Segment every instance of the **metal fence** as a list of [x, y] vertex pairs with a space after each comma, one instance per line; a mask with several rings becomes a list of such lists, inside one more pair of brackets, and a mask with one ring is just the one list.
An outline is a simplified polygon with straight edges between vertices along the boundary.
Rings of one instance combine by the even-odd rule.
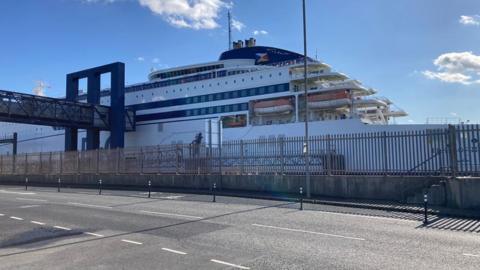
[[[228, 141], [220, 145], [190, 144], [164, 145], [137, 148], [111, 149], [75, 152], [53, 152], [0, 156], [0, 175], [16, 174], [51, 174], [55, 175], [70, 174], [126, 174], [130, 173], [141, 174], [264, 174], [289, 174], [300, 175], [305, 173], [304, 137], [299, 137]], [[480, 176], [480, 125], [459, 125], [446, 128], [396, 132], [384, 132], [317, 136], [309, 138], [310, 170], [313, 175], [419, 175], [450, 176], [465, 175]]]

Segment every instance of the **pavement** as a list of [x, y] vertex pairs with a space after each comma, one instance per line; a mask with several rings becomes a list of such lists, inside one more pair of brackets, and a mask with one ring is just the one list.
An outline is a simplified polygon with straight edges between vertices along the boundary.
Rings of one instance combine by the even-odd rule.
[[63, 189], [59, 193], [55, 188], [41, 187], [0, 186], [0, 269], [480, 269], [480, 220], [429, 215], [430, 223], [424, 227], [421, 214], [344, 206], [304, 203], [302, 212], [298, 202], [217, 196], [214, 203], [212, 195], [154, 191], [149, 199], [146, 191], [128, 191], [102, 190], [101, 196], [96, 189]]

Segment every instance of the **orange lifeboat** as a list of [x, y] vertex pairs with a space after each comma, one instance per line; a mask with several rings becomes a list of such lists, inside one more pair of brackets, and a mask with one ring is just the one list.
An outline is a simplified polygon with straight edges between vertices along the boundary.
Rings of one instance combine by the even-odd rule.
[[272, 114], [277, 114], [288, 113], [292, 111], [293, 107], [292, 103], [289, 98], [283, 98], [281, 99], [267, 100], [255, 102], [253, 107], [254, 109], [255, 114], [259, 115]]
[[339, 91], [327, 93], [322, 93], [308, 96], [308, 104], [309, 108], [316, 109], [324, 109], [340, 107], [351, 105], [352, 103], [346, 90], [341, 90], [343, 91]]

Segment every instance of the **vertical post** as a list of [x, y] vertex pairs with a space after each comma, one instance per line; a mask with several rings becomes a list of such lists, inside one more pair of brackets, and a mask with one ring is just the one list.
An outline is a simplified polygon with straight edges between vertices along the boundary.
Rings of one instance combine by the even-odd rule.
[[179, 174], [179, 167], [180, 157], [179, 150], [180, 148], [178, 144], [176, 144], [176, 152], [175, 150], [176, 154], [176, 174]]
[[219, 172], [221, 178], [222, 176], [222, 140], [221, 136], [222, 126], [222, 121], [220, 118], [218, 121], [218, 137], [217, 141], [218, 145], [218, 156]]
[[382, 134], [383, 150], [383, 173], [386, 177], [388, 174], [388, 160], [387, 143], [387, 133], [385, 130]]
[[451, 161], [450, 167], [451, 165], [451, 174], [454, 179], [457, 176], [458, 170], [458, 159], [457, 155], [456, 136], [456, 130], [454, 125], [449, 125], [448, 127], [449, 141], [450, 163]]
[[28, 175], [28, 155], [29, 154], [25, 153], [25, 175]]
[[148, 198], [151, 198], [151, 182], [149, 179], [148, 184]]
[[26, 177], [25, 180], [25, 190], [29, 189], [28, 188], [28, 177]]
[[96, 150], [95, 148], [96, 154], [96, 173], [98, 176], [100, 169], [100, 152], [98, 148]]
[[63, 152], [58, 153], [60, 154], [60, 163], [59, 165], [60, 167], [59, 172], [60, 170], [60, 175], [62, 175], [63, 171]]
[[208, 155], [207, 162], [208, 174], [211, 174], [212, 164], [212, 121], [210, 118], [208, 121]]
[[308, 92], [307, 69], [307, 41], [306, 18], [306, 7], [305, 0], [303, 0], [303, 26], [304, 48], [304, 96], [305, 124], [305, 143], [304, 147], [305, 155], [305, 161], [306, 189], [307, 197], [309, 198], [311, 197], [310, 182], [310, 167], [309, 146], [309, 136], [308, 123], [309, 117], [308, 112], [309, 114], [308, 107]]
[[424, 193], [424, 219], [423, 224], [426, 225], [428, 224], [428, 192], [427, 189]]
[[211, 201], [216, 202], [216, 183], [213, 183], [212, 193], [213, 195], [213, 200]]
[[284, 151], [285, 145], [284, 147], [285, 141], [286, 140], [282, 137], [280, 137], [280, 149], [281, 167], [281, 175], [284, 175], [285, 173], [285, 155]]
[[332, 166], [331, 143], [331, 137], [332, 136], [328, 135], [326, 137], [327, 158], [327, 175], [330, 176], [332, 175]]
[[140, 174], [143, 174], [144, 170], [144, 161], [145, 157], [143, 149], [143, 147], [141, 147], [140, 150], [141, 159]]
[[49, 152], [49, 168], [48, 173], [51, 174], [52, 174], [53, 170], [52, 161], [52, 152]]
[[244, 145], [243, 140], [240, 140], [240, 174], [243, 175], [244, 173]]
[[42, 175], [43, 173], [43, 167], [42, 162], [43, 164], [42, 159], [42, 152], [40, 152], [39, 155], [39, 162], [40, 160], [39, 167], [40, 165], [39, 171]]
[[61, 180], [62, 179], [58, 178], [58, 185], [57, 192], [60, 192]]
[[300, 193], [300, 210], [303, 210], [303, 187], [300, 187], [299, 191]]
[[100, 179], [98, 183], [99, 183], [99, 191], [98, 195], [101, 195], [102, 191], [102, 180]]
[[77, 153], [77, 174], [80, 174], [80, 156], [81, 152], [79, 151], [75, 152]]
[[120, 170], [120, 148], [117, 148], [116, 151], [116, 174], [119, 174]]
[[17, 150], [18, 136], [17, 132], [15, 132], [13, 133], [12, 146], [12, 153], [13, 155], [17, 155]]

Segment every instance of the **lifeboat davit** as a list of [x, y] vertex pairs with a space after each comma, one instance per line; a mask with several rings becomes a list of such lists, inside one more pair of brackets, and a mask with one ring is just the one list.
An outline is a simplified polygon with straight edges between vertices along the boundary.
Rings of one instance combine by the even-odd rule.
[[308, 104], [309, 108], [314, 109], [324, 109], [340, 107], [348, 106], [352, 104], [352, 102], [348, 94], [345, 90], [339, 91], [341, 92], [325, 93], [310, 95], [308, 98]]
[[291, 99], [274, 99], [276, 100], [271, 100], [259, 101], [254, 104], [254, 111], [257, 115], [274, 114], [278, 114], [289, 113], [293, 110], [293, 106], [290, 100]]

